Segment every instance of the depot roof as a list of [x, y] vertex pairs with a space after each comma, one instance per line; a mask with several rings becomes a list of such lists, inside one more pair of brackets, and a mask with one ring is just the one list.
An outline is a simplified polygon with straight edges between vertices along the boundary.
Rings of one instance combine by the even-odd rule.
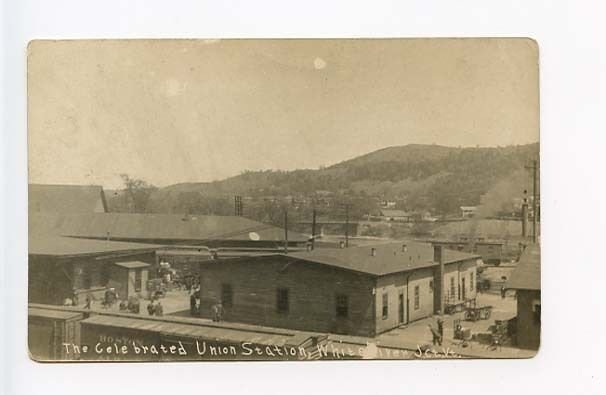
[[[407, 241], [402, 242], [360, 246], [347, 248], [321, 248], [310, 251], [295, 252], [287, 256], [303, 260], [378, 276], [436, 266], [439, 263], [434, 261], [434, 250], [432, 244]], [[479, 259], [479, 255], [461, 252], [447, 249], [442, 249], [443, 263], [448, 264], [470, 260]]]
[[540, 257], [541, 259], [540, 246], [537, 244], [532, 244], [527, 246], [521, 256], [519, 261], [508, 282], [506, 287], [509, 289], [536, 290], [540, 290], [541, 286], [540, 281]]

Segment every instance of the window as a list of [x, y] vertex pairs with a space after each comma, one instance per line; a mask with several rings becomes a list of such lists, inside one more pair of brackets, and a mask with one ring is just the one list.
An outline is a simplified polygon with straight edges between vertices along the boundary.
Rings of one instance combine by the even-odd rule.
[[470, 287], [469, 285], [470, 291], [473, 291], [474, 289], [475, 278], [474, 274], [476, 273], [472, 272], [470, 274]]
[[288, 313], [289, 311], [289, 290], [285, 288], [278, 288], [277, 291], [277, 304], [276, 302], [278, 314], [279, 313]]
[[434, 284], [433, 280], [430, 280], [429, 283], [429, 292], [431, 293], [433, 292]]
[[417, 310], [420, 308], [420, 288], [418, 285], [414, 287], [414, 309]]
[[388, 295], [387, 293], [383, 293], [382, 298], [382, 317], [383, 319], [387, 319], [388, 317]]
[[231, 307], [233, 304], [233, 290], [231, 284], [224, 283], [223, 285], [222, 283], [221, 297], [221, 301], [223, 306], [226, 307]]
[[347, 318], [348, 316], [348, 296], [346, 295], [337, 295], [336, 298], [336, 316], [338, 317]]
[[450, 280], [450, 297], [453, 298], [455, 297], [455, 282], [454, 277], [451, 277]]
[[135, 288], [135, 292], [139, 292], [141, 291], [142, 277], [142, 270], [140, 269], [136, 269], [135, 272], [135, 278], [134, 282]]

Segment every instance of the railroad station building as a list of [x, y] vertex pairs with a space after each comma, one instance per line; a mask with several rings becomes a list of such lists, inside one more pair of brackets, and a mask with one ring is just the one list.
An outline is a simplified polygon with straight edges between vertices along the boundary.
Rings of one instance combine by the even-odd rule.
[[[206, 318], [212, 318], [212, 306], [220, 301], [224, 309], [223, 320], [266, 326], [319, 332], [366, 336], [372, 336], [432, 315], [444, 303], [451, 303], [476, 298], [476, 268], [479, 256], [467, 253], [434, 247], [429, 243], [399, 242], [379, 245], [344, 248], [325, 248], [285, 254], [279, 253], [242, 257], [214, 259], [200, 264], [200, 282], [201, 286], [200, 315]], [[435, 258], [435, 249], [439, 249], [442, 266]], [[443, 282], [439, 280], [440, 266], [443, 273]]]

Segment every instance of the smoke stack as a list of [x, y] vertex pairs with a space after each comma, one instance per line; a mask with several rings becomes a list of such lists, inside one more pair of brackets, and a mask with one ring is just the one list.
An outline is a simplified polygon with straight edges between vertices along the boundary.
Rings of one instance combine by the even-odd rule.
[[444, 279], [444, 270], [443, 247], [440, 245], [433, 244], [433, 253], [434, 257], [433, 261], [438, 263], [438, 264], [434, 272], [434, 307], [436, 312], [443, 313], [444, 309], [444, 299], [443, 295], [444, 285], [443, 287]]
[[376, 256], [376, 248], [372, 247], [371, 250], [371, 256], [374, 257]]

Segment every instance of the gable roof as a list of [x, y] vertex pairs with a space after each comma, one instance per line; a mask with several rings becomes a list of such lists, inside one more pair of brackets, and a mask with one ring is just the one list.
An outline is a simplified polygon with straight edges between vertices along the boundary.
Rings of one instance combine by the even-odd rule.
[[[378, 276], [435, 266], [439, 263], [433, 261], [433, 246], [427, 243], [411, 242], [405, 242], [391, 243], [344, 248], [323, 248], [310, 251], [295, 252], [287, 256], [307, 261], [319, 263], [335, 267]], [[445, 264], [480, 258], [479, 255], [466, 253], [447, 249], [443, 249], [443, 258]], [[375, 248], [375, 256], [371, 255], [371, 248]], [[401, 247], [406, 243], [406, 251]]]
[[[93, 213], [91, 214], [56, 215], [30, 215], [29, 221], [30, 233], [42, 233], [75, 237], [105, 239], [109, 235], [111, 239], [145, 241], [159, 243], [166, 241], [198, 241], [211, 240], [270, 241], [281, 242], [285, 238], [283, 229], [255, 221], [239, 216], [214, 216], [192, 215], [111, 213]], [[301, 234], [289, 231], [289, 241], [296, 242], [307, 242], [307, 237]]]
[[536, 244], [531, 244], [524, 250], [516, 267], [505, 287], [509, 289], [534, 290], [540, 290], [541, 286], [540, 281], [540, 261], [541, 257], [540, 250], [540, 245]]
[[90, 185], [91, 186], [78, 185], [57, 185], [35, 184], [29, 184], [28, 191], [28, 204], [29, 214], [42, 213], [64, 214], [107, 212], [107, 206], [102, 186]]

